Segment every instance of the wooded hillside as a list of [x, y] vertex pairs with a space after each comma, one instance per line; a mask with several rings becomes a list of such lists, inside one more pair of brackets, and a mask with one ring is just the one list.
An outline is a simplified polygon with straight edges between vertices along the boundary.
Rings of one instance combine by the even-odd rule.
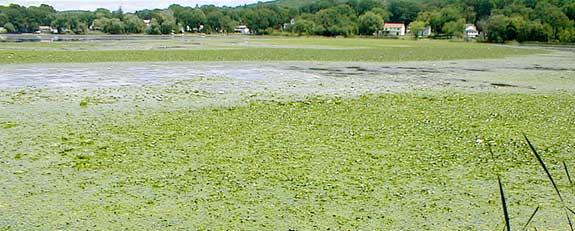
[[0, 24], [8, 33], [31, 33], [39, 30], [41, 26], [51, 26], [59, 33], [85, 34], [93, 29], [112, 34], [136, 33], [165, 34], [188, 32], [215, 33], [232, 33], [237, 25], [247, 25], [253, 34], [289, 33], [304, 35], [338, 36], [371, 35], [382, 30], [384, 22], [401, 22], [408, 24], [417, 20], [417, 27], [432, 26], [433, 36], [462, 37], [465, 24], [475, 24], [484, 36], [484, 40], [491, 42], [502, 42], [511, 40], [528, 41], [575, 42], [575, 0], [433, 0], [429, 1], [409, 0], [280, 0], [234, 7], [217, 7], [212, 5], [198, 6], [189, 6], [173, 5], [166, 9], [142, 10], [132, 13], [126, 13], [121, 10], [98, 9], [94, 11], [58, 11], [48, 5], [26, 7], [13, 4], [8, 6], [0, 6]]

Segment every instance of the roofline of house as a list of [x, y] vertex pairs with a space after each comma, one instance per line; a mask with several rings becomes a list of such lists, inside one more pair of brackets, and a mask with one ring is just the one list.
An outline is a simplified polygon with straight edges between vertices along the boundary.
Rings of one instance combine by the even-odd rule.
[[383, 24], [397, 24], [406, 25], [404, 23], [398, 22], [386, 22]]

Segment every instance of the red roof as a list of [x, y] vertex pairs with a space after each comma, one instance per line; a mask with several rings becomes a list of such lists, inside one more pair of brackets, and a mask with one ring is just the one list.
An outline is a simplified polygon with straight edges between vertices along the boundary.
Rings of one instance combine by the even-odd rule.
[[398, 22], [386, 22], [383, 24], [391, 24], [404, 25], [404, 23]]

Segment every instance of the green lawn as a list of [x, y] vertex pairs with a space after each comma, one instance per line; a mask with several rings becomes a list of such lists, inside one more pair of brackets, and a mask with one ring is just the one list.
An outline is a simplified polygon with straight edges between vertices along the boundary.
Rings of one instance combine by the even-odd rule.
[[[89, 42], [80, 43], [27, 44], [28, 48], [36, 46], [43, 49], [33, 50], [26, 50], [10, 49], [15, 44], [0, 44], [0, 63], [35, 63], [132, 62], [157, 61], [332, 61], [355, 62], [385, 62], [408, 61], [428, 61], [462, 59], [480, 59], [546, 53], [542, 50], [513, 48], [487, 44], [450, 42], [442, 41], [416, 41], [365, 39], [303, 38], [286, 38], [282, 39], [265, 37], [261, 38], [253, 38], [246, 40], [250, 46], [243, 43], [241, 39], [236, 40], [216, 38], [205, 40], [198, 40], [202, 49], [168, 50], [145, 50], [141, 49], [129, 50], [102, 50], [96, 49], [106, 44], [95, 45]], [[74, 48], [80, 48], [84, 45], [87, 50], [79, 51], [60, 50], [67, 44]], [[134, 42], [129, 41], [120, 43], [143, 45], [141, 41]], [[166, 41], [165, 43], [173, 46], [177, 45], [178, 41]], [[149, 43], [158, 44], [158, 40]], [[54, 50], [45, 50], [53, 46]]]
[[[532, 224], [540, 230], [567, 230], [567, 224], [558, 201], [544, 174], [522, 139], [523, 132], [537, 145], [571, 207], [575, 201], [560, 163], [564, 161], [575, 170], [575, 96], [571, 94], [532, 95], [526, 94], [415, 93], [369, 96], [353, 99], [313, 99], [295, 102], [279, 102], [259, 101], [246, 106], [198, 110], [136, 110], [132, 113], [101, 111], [88, 117], [69, 118], [67, 124], [28, 124], [23, 121], [5, 121], [0, 126], [0, 183], [0, 226], [13, 230], [33, 229], [48, 230], [190, 229], [277, 230], [498, 230], [503, 229], [496, 174], [501, 174], [507, 195], [514, 228], [521, 227], [535, 208], [540, 205], [542, 209]], [[496, 161], [492, 161], [486, 145], [490, 141], [494, 148]]]

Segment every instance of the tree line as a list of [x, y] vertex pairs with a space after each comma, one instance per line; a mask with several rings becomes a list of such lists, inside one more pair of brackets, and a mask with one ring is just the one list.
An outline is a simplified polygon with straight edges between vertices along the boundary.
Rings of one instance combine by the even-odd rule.
[[125, 13], [120, 9], [113, 11], [106, 9], [98, 9], [94, 11], [57, 11], [49, 5], [32, 6], [28, 7], [13, 4], [6, 6], [0, 6], [0, 25], [9, 33], [29, 33], [37, 31], [42, 26], [51, 26], [58, 33], [84, 34], [96, 30], [111, 34], [130, 34], [135, 33], [166, 34], [190, 32], [213, 33], [232, 33], [237, 25], [247, 25], [254, 34], [288, 33], [302, 35], [341, 36], [376, 35], [383, 30], [384, 22], [401, 22], [410, 26], [414, 34], [430, 26], [434, 37], [462, 37], [466, 24], [474, 24], [482, 32], [484, 41], [495, 42], [515, 41], [575, 42], [575, 0], [380, 0], [320, 0], [297, 4], [284, 0], [234, 7], [217, 7], [212, 5], [196, 6], [183, 6], [175, 4], [165, 9], [142, 10], [131, 13]]

